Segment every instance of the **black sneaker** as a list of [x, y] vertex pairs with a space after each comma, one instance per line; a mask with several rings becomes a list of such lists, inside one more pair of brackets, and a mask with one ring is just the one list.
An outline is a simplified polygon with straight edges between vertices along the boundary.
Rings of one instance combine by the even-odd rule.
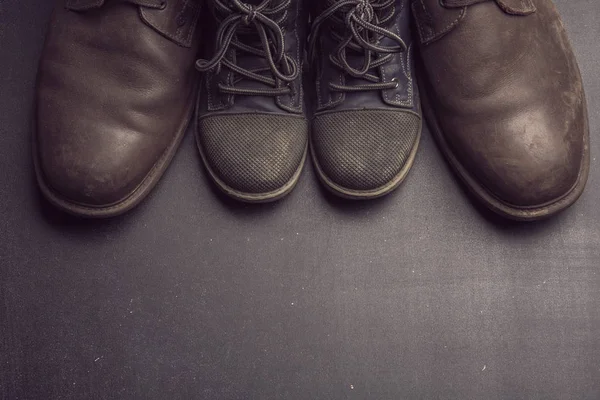
[[312, 25], [309, 49], [309, 57], [316, 83], [315, 94], [315, 115], [312, 123], [311, 146], [313, 159], [319, 176], [327, 188], [343, 197], [359, 199], [375, 198], [387, 194], [400, 185], [413, 163], [420, 138], [422, 122], [417, 86], [414, 79], [413, 46], [410, 29], [410, 11], [409, 0], [325, 0], [312, 6]]
[[308, 140], [308, 123], [305, 116], [304, 97], [302, 85], [302, 64], [306, 34], [307, 15], [300, 0], [265, 0], [261, 1], [209, 0], [209, 18], [205, 23], [207, 43], [205, 58], [197, 61], [196, 68], [205, 73], [197, 107], [197, 141], [205, 166], [217, 186], [230, 196], [246, 202], [266, 202], [281, 198], [293, 189], [301, 173], [306, 156]]

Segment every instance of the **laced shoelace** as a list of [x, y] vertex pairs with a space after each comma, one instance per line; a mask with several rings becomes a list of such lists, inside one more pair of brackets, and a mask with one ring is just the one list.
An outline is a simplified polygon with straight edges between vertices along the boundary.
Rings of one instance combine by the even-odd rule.
[[[314, 61], [318, 37], [326, 21], [330, 19], [332, 28], [331, 33], [335, 40], [339, 43], [330, 56], [330, 61], [350, 76], [368, 81], [369, 83], [350, 86], [337, 84], [332, 82], [328, 83], [330, 90], [340, 92], [355, 92], [394, 89], [399, 86], [396, 77], [390, 82], [382, 82], [380, 78], [369, 71], [391, 61], [395, 53], [406, 51], [407, 46], [401, 37], [388, 29], [384, 28], [394, 17], [396, 12], [395, 0], [339, 0], [324, 10], [313, 22], [309, 46], [309, 60]], [[347, 57], [348, 49], [356, 54], [364, 56], [362, 67], [358, 69], [351, 66]], [[383, 37], [391, 39], [398, 44], [394, 46], [384, 46], [379, 43]]]
[[[228, 85], [219, 82], [218, 87], [222, 93], [236, 95], [279, 96], [292, 93], [292, 89], [289, 84], [299, 76], [300, 70], [296, 61], [290, 56], [285, 53], [285, 39], [281, 25], [287, 17], [287, 12], [292, 0], [264, 0], [258, 5], [250, 5], [237, 0], [214, 0], [217, 14], [222, 16], [216, 36], [216, 45], [217, 51], [213, 58], [209, 60], [201, 59], [196, 62], [196, 67], [200, 72], [214, 71], [218, 74], [223, 66], [239, 75]], [[227, 57], [230, 48], [266, 59], [268, 67], [252, 69], [242, 68]], [[235, 86], [244, 79], [257, 81], [269, 86], [266, 88], [249, 89]], [[255, 37], [257, 33], [261, 46], [244, 43], [243, 39]]]

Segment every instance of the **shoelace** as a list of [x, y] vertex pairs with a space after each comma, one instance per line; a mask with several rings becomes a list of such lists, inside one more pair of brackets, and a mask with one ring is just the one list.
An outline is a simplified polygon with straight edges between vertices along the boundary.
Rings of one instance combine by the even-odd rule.
[[[285, 53], [285, 40], [281, 25], [287, 16], [287, 10], [292, 0], [279, 0], [279, 5], [277, 0], [264, 0], [257, 6], [246, 4], [238, 0], [215, 0], [216, 11], [225, 16], [220, 22], [216, 37], [216, 46], [218, 50], [212, 59], [208, 60], [201, 59], [196, 62], [196, 68], [202, 72], [212, 70], [219, 73], [222, 67], [226, 67], [241, 76], [234, 80], [231, 86], [219, 82], [218, 87], [222, 93], [237, 95], [248, 95], [279, 96], [289, 94], [292, 90], [289, 84], [298, 77], [300, 72], [297, 62]], [[249, 70], [241, 67], [226, 57], [231, 47], [237, 50], [267, 59], [268, 67]], [[245, 78], [261, 82], [270, 87], [257, 89], [242, 88], [234, 86]], [[242, 38], [258, 34], [261, 43], [260, 47], [245, 44]]]
[[[368, 83], [352, 86], [329, 83], [330, 90], [341, 92], [355, 92], [393, 89], [399, 86], [396, 77], [390, 82], [382, 82], [380, 78], [368, 71], [390, 62], [395, 53], [406, 51], [407, 47], [402, 38], [390, 30], [382, 28], [395, 17], [395, 0], [341, 0], [336, 2], [322, 12], [313, 22], [309, 46], [309, 60], [314, 61], [318, 36], [326, 20], [331, 19], [333, 29], [331, 29], [332, 35], [339, 44], [330, 56], [330, 61], [350, 76], [366, 80], [372, 83]], [[365, 56], [361, 70], [354, 68], [349, 64], [347, 57], [347, 49]], [[396, 42], [398, 46], [384, 46], [379, 44], [381, 38], [388, 37]], [[336, 28], [348, 33], [345, 37], [334, 29]]]

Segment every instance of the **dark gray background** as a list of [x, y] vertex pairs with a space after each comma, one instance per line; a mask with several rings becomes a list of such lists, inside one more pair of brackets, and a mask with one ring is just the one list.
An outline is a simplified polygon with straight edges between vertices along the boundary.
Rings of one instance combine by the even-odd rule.
[[586, 193], [573, 208], [551, 220], [532, 224], [507, 223], [475, 207], [452, 175], [426, 130], [413, 172], [399, 191], [384, 199], [364, 204], [336, 201], [321, 190], [309, 166], [292, 196], [275, 205], [243, 206], [216, 194], [200, 165], [192, 134], [187, 136], [173, 164], [149, 199], [127, 216], [103, 222], [82, 222], [57, 213], [41, 200], [34, 184], [30, 156], [31, 113], [37, 63], [52, 2], [39, 0], [0, 0], [0, 399], [324, 399], [600, 399], [600, 177], [598, 171], [600, 111], [600, 3], [596, 0], [557, 0], [578, 56], [588, 95], [592, 140], [592, 172]]

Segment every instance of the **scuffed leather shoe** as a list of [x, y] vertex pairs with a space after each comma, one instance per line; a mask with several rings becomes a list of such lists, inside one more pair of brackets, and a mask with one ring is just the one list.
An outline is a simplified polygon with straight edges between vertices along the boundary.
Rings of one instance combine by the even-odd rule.
[[304, 95], [302, 84], [302, 64], [307, 21], [301, 0], [268, 0], [264, 1], [210, 0], [211, 17], [207, 24], [211, 36], [207, 38], [206, 59], [197, 60], [197, 69], [204, 73], [201, 95], [198, 99], [197, 142], [205, 167], [218, 188], [235, 199], [247, 202], [267, 202], [282, 198], [294, 188], [302, 171], [306, 156], [308, 140], [308, 123], [305, 116]]
[[312, 122], [311, 149], [314, 163], [319, 176], [327, 189], [342, 197], [356, 199], [367, 199], [382, 196], [397, 188], [405, 178], [414, 161], [421, 132], [420, 104], [414, 75], [412, 39], [410, 29], [410, 0], [328, 0], [315, 3], [311, 36], [310, 53], [316, 85], [315, 92], [315, 115]]
[[532, 220], [550, 216], [572, 205], [583, 192], [589, 170], [588, 120], [582, 82], [575, 58], [559, 15], [550, 0], [413, 0], [412, 5], [420, 41], [420, 51], [423, 68], [419, 74], [424, 111], [431, 129], [448, 161], [472, 192], [489, 208], [506, 217], [519, 220]]
[[194, 67], [198, 46], [197, 24], [200, 12], [199, 0], [130, 0], [126, 1], [82, 0], [59, 0], [51, 21], [39, 69], [36, 105], [37, 130], [34, 140], [34, 157], [39, 185], [50, 202], [69, 213], [89, 217], [107, 217], [120, 214], [134, 207], [149, 193], [169, 164], [181, 140], [193, 111], [197, 74]]

